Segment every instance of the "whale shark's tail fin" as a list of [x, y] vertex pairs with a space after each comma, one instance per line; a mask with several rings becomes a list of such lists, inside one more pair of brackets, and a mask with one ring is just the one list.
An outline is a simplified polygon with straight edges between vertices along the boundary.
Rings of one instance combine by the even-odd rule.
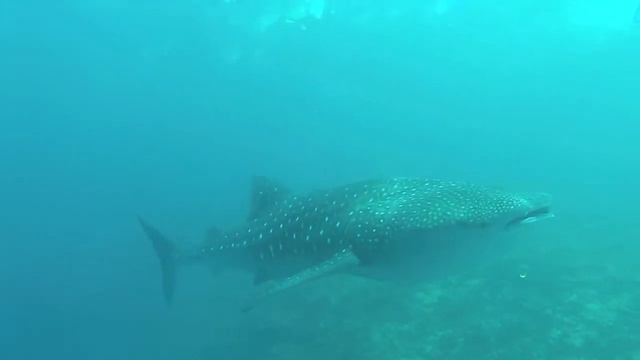
[[150, 225], [140, 217], [137, 218], [147, 236], [151, 241], [159, 260], [162, 274], [162, 281], [164, 297], [167, 303], [170, 304], [172, 300], [175, 286], [177, 265], [177, 253], [174, 244], [156, 229]]

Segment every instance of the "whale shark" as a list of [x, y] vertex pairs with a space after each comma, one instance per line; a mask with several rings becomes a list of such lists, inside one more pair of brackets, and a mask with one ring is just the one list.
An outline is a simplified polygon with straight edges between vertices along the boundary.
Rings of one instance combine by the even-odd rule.
[[[431, 252], [435, 241], [455, 241], [455, 233], [468, 233], [471, 239], [477, 234], [508, 229], [552, 216], [550, 195], [546, 193], [522, 193], [462, 182], [417, 178], [394, 178], [363, 181], [329, 189], [300, 194], [293, 193], [285, 187], [265, 177], [254, 177], [249, 215], [246, 221], [225, 231], [212, 230], [201, 245], [188, 249], [179, 246], [142, 218], [138, 221], [151, 242], [160, 262], [164, 297], [169, 304], [173, 297], [176, 279], [176, 271], [180, 266], [190, 264], [205, 264], [216, 271], [226, 268], [234, 268], [250, 272], [259, 290], [253, 302], [245, 307], [249, 310], [261, 299], [315, 279], [337, 273], [372, 274], [381, 269], [393, 271], [417, 256]], [[446, 252], [439, 252], [438, 256], [448, 256]], [[429, 266], [428, 261], [419, 266]]]

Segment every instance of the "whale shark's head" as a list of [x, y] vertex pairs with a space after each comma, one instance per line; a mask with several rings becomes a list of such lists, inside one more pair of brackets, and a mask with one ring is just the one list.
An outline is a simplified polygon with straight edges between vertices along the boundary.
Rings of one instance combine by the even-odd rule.
[[[447, 230], [453, 227], [468, 229], [479, 228], [484, 229], [509, 228], [516, 225], [530, 223], [551, 216], [551, 196], [545, 193], [530, 193], [514, 192], [500, 188], [488, 187], [459, 182], [435, 180], [397, 178], [389, 181], [374, 184], [364, 190], [356, 210], [366, 209], [366, 215], [377, 219], [381, 216], [385, 216], [381, 230], [386, 232], [388, 226], [412, 233], [437, 230]], [[371, 223], [372, 219], [363, 219], [364, 224]]]
[[544, 219], [553, 217], [554, 215], [551, 211], [551, 206], [552, 198], [550, 194], [544, 193], [524, 193], [516, 195], [517, 201], [515, 206], [509, 211], [506, 217], [505, 228], [511, 228], [518, 225], [532, 223]]

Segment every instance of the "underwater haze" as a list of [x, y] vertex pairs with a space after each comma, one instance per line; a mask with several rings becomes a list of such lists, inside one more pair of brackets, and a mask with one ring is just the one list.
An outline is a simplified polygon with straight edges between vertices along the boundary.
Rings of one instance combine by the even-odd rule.
[[[0, 13], [0, 359], [375, 359], [640, 359], [640, 161], [640, 26], [637, 0], [181, 0], [1, 0]], [[158, 259], [135, 217], [143, 215], [183, 247], [199, 243], [213, 225], [225, 230], [244, 221], [249, 211], [251, 180], [256, 174], [279, 180], [298, 193], [331, 188], [368, 179], [418, 177], [461, 181], [523, 191], [552, 193], [555, 217], [508, 232], [512, 245], [468, 254], [473, 259], [411, 286], [342, 274], [327, 276], [270, 298], [246, 314], [238, 305], [252, 290], [252, 278], [230, 271], [213, 274], [205, 267], [181, 268], [172, 305], [165, 304]]]

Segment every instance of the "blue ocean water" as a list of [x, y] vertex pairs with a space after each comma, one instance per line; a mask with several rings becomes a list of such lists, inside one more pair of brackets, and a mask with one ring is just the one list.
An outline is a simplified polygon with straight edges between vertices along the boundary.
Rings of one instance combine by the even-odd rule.
[[[640, 130], [640, 29], [634, 22], [638, 1], [532, 1], [524, 0], [336, 1], [308, 0], [220, 1], [72, 0], [62, 1], [0, 1], [0, 338], [0, 356], [4, 359], [343, 359], [640, 359], [640, 299], [638, 162]], [[463, 272], [411, 289], [359, 279], [325, 279], [248, 314], [238, 312], [238, 302], [251, 282], [232, 273], [213, 277], [203, 268], [181, 270], [175, 302], [169, 307], [163, 302], [157, 259], [135, 219], [142, 213], [182, 244], [197, 243], [212, 224], [224, 228], [242, 221], [248, 209], [250, 180], [255, 173], [277, 178], [300, 192], [378, 177], [424, 176], [553, 193], [556, 218], [520, 233], [516, 247], [473, 272]]]

